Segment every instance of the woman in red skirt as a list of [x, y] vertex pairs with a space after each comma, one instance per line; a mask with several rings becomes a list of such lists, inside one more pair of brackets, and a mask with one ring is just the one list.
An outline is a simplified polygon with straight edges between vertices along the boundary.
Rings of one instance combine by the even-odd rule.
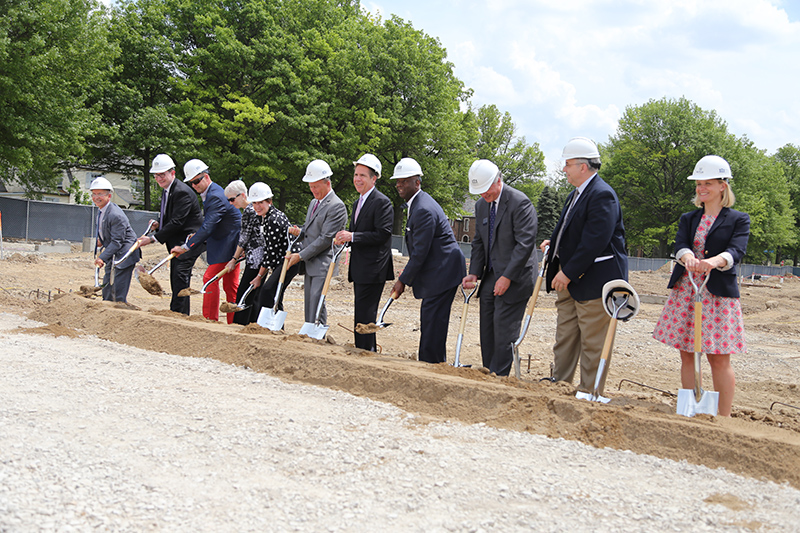
[[728, 163], [720, 156], [708, 155], [699, 161], [689, 179], [695, 181], [696, 191], [694, 202], [699, 209], [683, 214], [680, 219], [675, 245], [677, 264], [667, 285], [672, 291], [653, 333], [654, 338], [681, 351], [681, 388], [692, 389], [694, 385], [694, 303], [692, 286], [684, 271], [691, 271], [698, 286], [709, 276], [708, 283], [701, 293], [702, 303], [702, 347], [711, 367], [714, 388], [719, 394], [719, 416], [730, 416], [735, 385], [735, 377], [730, 361], [730, 353], [746, 353], [746, 348], [735, 264], [745, 255], [749, 235], [750, 219], [747, 214], [731, 209], [736, 199], [728, 181], [732, 177]]

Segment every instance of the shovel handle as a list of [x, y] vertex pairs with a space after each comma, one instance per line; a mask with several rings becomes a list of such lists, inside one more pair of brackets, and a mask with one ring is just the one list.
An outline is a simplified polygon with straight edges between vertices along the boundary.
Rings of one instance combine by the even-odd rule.
[[702, 352], [702, 302], [695, 302], [694, 311], [694, 352]]

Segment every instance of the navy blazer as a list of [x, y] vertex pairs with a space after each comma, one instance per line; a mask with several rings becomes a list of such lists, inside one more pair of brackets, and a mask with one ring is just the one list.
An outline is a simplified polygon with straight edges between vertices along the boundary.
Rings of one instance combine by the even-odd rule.
[[[546, 277], [546, 288], [549, 293], [552, 289], [551, 283], [560, 268], [570, 280], [567, 287], [573, 299], [583, 301], [601, 298], [603, 286], [609, 281], [617, 279], [628, 280], [628, 265], [621, 208], [615, 191], [597, 174], [588, 184], [565, 221], [565, 213], [577, 190], [570, 193], [559, 220], [551, 236], [551, 247], [548, 254], [549, 261]], [[555, 258], [555, 243], [561, 224], [565, 225], [560, 244], [559, 257]], [[609, 256], [610, 258], [598, 261], [596, 259]]]
[[[707, 286], [709, 292], [717, 296], [738, 298], [740, 294], [736, 274], [736, 265], [743, 257], [746, 252], [750, 227], [750, 219], [748, 214], [728, 208], [722, 208], [707, 234], [703, 255], [706, 259], [727, 251], [733, 258], [734, 264], [732, 268], [722, 271], [715, 269], [711, 271]], [[693, 240], [705, 209], [701, 208], [694, 211], [683, 214], [680, 219], [675, 244], [675, 252], [685, 248], [693, 251]], [[683, 265], [677, 262], [667, 287], [671, 289], [686, 269]]]
[[406, 230], [405, 239], [409, 255], [409, 259], [398, 279], [404, 284], [412, 287], [415, 298], [422, 299], [440, 294], [459, 285], [466, 274], [466, 266], [465, 259], [456, 241], [451, 227], [441, 207], [430, 195], [420, 190], [411, 205]]
[[228, 201], [221, 186], [212, 181], [207, 190], [204, 202], [204, 219], [201, 227], [187, 243], [190, 249], [203, 242], [207, 242], [207, 261], [209, 265], [219, 263], [228, 262], [233, 256], [238, 243], [241, 226], [241, 212]]
[[374, 188], [362, 206], [357, 220], [354, 220], [358, 200], [354, 201], [349, 229], [353, 233], [351, 245], [351, 258], [348, 273], [348, 280], [356, 283], [383, 283], [387, 280], [394, 280], [394, 272], [391, 249], [391, 241], [394, 212], [391, 202], [383, 193]]

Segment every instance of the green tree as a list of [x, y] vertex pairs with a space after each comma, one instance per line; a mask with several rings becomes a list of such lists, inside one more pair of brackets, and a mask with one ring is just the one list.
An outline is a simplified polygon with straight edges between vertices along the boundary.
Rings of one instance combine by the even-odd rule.
[[795, 245], [786, 247], [785, 251], [785, 256], [792, 259], [794, 265], [797, 265], [800, 260], [800, 229], [800, 198], [800, 147], [792, 144], [787, 144], [777, 150], [773, 157], [779, 164], [788, 182], [791, 205], [795, 213], [795, 223], [794, 227], [795, 239]]
[[482, 106], [477, 110], [476, 115], [479, 131], [479, 138], [476, 145], [476, 154], [478, 159], [488, 159], [494, 162], [502, 172], [504, 182], [520, 190], [529, 196], [532, 202], [536, 203], [545, 185], [543, 179], [546, 174], [544, 155], [537, 144], [527, 145], [525, 137], [517, 137], [516, 127], [509, 112], [501, 113], [494, 104]]
[[695, 189], [687, 179], [699, 158], [709, 154], [723, 155], [723, 147], [730, 144], [731, 137], [724, 122], [713, 111], [708, 112], [684, 98], [674, 99], [651, 100], [642, 106], [629, 106], [619, 122], [617, 131], [601, 149], [602, 164], [601, 175], [615, 189], [621, 201], [628, 247], [663, 258], [671, 252], [670, 244], [674, 239], [680, 214], [691, 208]]
[[540, 195], [536, 207], [538, 219], [538, 231], [536, 239], [537, 245], [543, 241], [550, 238], [557, 224], [563, 206], [559, 199], [556, 189], [549, 186], [545, 186]]
[[3, 101], [0, 111], [0, 167], [6, 180], [18, 182], [33, 194], [56, 186], [60, 178], [60, 170], [79, 160], [85, 149], [84, 139], [97, 128], [98, 118], [95, 108], [86, 105], [86, 96], [91, 87], [102, 82], [116, 55], [115, 49], [108, 43], [105, 9], [94, 0], [6, 0], [3, 4], [3, 14], [0, 18], [0, 91]]

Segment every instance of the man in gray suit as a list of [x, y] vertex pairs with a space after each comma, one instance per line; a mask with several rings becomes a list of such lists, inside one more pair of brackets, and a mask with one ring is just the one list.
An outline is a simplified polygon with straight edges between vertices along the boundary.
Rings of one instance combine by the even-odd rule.
[[[313, 160], [307, 167], [303, 181], [309, 183], [309, 187], [314, 197], [308, 208], [301, 243], [302, 248], [300, 252], [290, 254], [288, 265], [289, 269], [302, 260], [305, 264], [304, 299], [305, 321], [311, 323], [316, 322], [316, 311], [333, 253], [331, 247], [333, 239], [337, 232], [344, 229], [347, 219], [347, 211], [344, 204], [333, 191], [330, 179], [332, 172], [328, 164], [322, 160]], [[324, 304], [320, 313], [320, 324], [326, 324], [327, 314]], [[300, 235], [301, 229], [293, 225], [289, 230], [292, 235], [296, 236]]]
[[469, 171], [469, 193], [482, 195], [475, 205], [476, 219], [476, 230], [472, 245], [469, 273], [462, 281], [464, 289], [472, 289], [479, 278], [482, 282], [479, 290], [480, 306], [480, 338], [483, 366], [499, 376], [508, 376], [513, 360], [513, 344], [518, 336], [527, 301], [532, 293], [535, 273], [536, 257], [534, 250], [537, 231], [537, 214], [529, 198], [525, 194], [503, 184], [501, 172], [493, 162], [484, 159], [475, 161]]
[[[113, 188], [110, 182], [104, 177], [97, 177], [90, 185], [92, 201], [99, 209], [98, 219], [97, 248], [102, 248], [102, 252], [94, 261], [95, 265], [101, 268], [105, 266], [102, 294], [105, 301], [126, 302], [134, 267], [141, 257], [141, 251], [137, 249], [119, 265], [114, 265], [114, 260], [121, 258], [136, 241], [137, 237], [132, 228], [128, 219], [119, 206], [111, 202]], [[113, 285], [111, 281], [112, 270], [114, 275]]]

